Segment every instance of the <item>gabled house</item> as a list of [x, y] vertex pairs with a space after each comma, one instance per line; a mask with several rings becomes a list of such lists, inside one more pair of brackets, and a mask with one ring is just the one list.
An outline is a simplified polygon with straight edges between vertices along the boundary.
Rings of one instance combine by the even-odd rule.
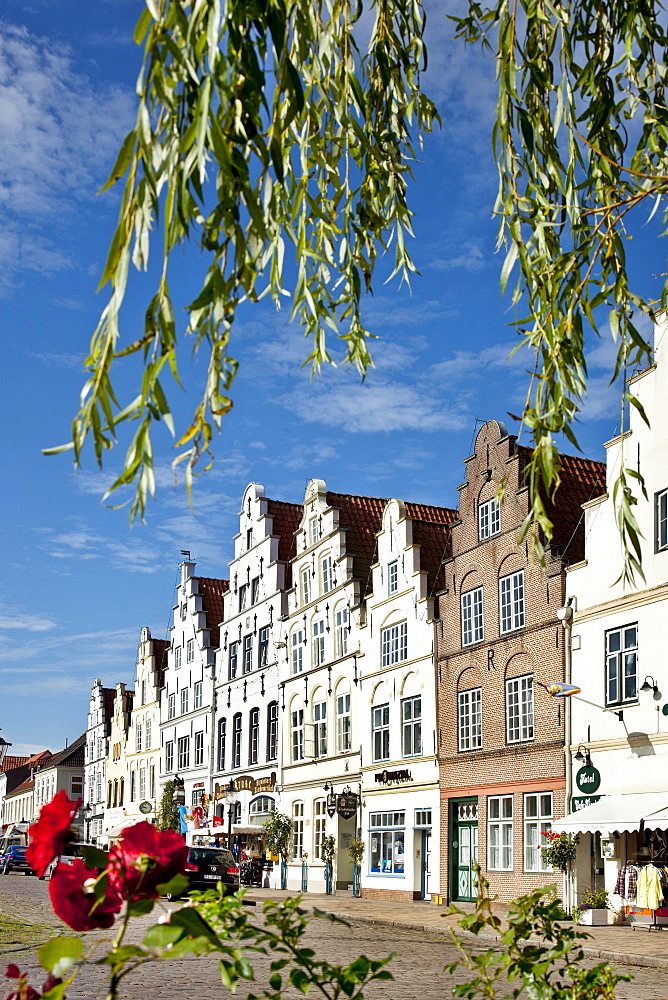
[[153, 638], [149, 628], [145, 627], [141, 629], [134, 683], [134, 694], [125, 756], [129, 794], [125, 806], [125, 821], [129, 826], [141, 821], [155, 822], [159, 800], [160, 746], [160, 705], [170, 641]]
[[96, 843], [103, 833], [106, 792], [106, 762], [108, 753], [115, 694], [114, 688], [104, 688], [101, 681], [98, 677], [93, 683], [89, 705], [85, 752], [84, 804], [85, 808], [85, 838], [87, 842]]
[[[34, 798], [33, 819], [37, 818], [43, 805], [50, 801], [63, 789], [71, 800], [78, 800], [83, 803], [84, 793], [85, 755], [86, 733], [84, 733], [76, 740], [64, 749], [40, 762], [34, 776]], [[83, 811], [80, 809], [73, 822], [78, 825], [83, 836]]]

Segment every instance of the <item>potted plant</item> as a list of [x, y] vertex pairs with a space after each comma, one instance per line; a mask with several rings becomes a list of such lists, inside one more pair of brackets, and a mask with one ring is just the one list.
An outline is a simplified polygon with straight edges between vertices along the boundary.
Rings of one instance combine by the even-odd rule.
[[566, 872], [570, 864], [575, 860], [579, 841], [577, 836], [572, 837], [566, 833], [558, 833], [549, 829], [541, 834], [547, 841], [539, 847], [545, 863], [562, 872]]
[[277, 811], [273, 811], [263, 826], [264, 843], [267, 849], [273, 854], [279, 856], [281, 865], [280, 878], [280, 889], [287, 889], [287, 864], [293, 850], [293, 824], [290, 817]]
[[328, 835], [323, 838], [321, 849], [321, 857], [324, 863], [325, 869], [325, 888], [326, 894], [332, 894], [333, 890], [333, 864], [336, 845], [336, 841], [334, 835]]
[[353, 896], [359, 897], [361, 894], [361, 863], [363, 858], [365, 847], [364, 841], [354, 838], [353, 837], [348, 848], [348, 854], [353, 864]]
[[583, 899], [574, 912], [574, 917], [577, 923], [584, 925], [596, 926], [607, 925], [609, 921], [609, 895], [606, 889], [588, 889], [585, 893]]

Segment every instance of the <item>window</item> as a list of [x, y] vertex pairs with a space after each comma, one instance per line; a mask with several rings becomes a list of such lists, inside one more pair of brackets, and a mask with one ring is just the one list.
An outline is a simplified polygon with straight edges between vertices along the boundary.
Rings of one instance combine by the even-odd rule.
[[656, 495], [656, 547], [658, 552], [668, 548], [668, 490], [664, 490]]
[[295, 674], [302, 672], [303, 668], [303, 631], [299, 629], [292, 633], [292, 673]]
[[391, 595], [398, 592], [398, 561], [394, 560], [388, 564], [387, 572], [388, 574], [388, 594]]
[[203, 703], [203, 681], [199, 681], [194, 684], [194, 709], [201, 708]]
[[146, 702], [146, 682], [144, 678], [141, 682], [141, 703], [143, 706]]
[[414, 828], [420, 828], [431, 829], [432, 825], [432, 809], [416, 809], [415, 812]]
[[155, 769], [155, 765], [150, 765], [150, 780], [149, 797], [154, 799], [156, 795]]
[[293, 857], [297, 859], [301, 858], [303, 851], [304, 815], [304, 802], [295, 802], [293, 805]]
[[152, 722], [150, 718], [147, 718], [145, 722], [145, 742], [146, 750], [150, 750], [152, 747]]
[[249, 815], [253, 824], [255, 817], [268, 817], [275, 809], [275, 801], [269, 796], [259, 796], [250, 803], [249, 808]]
[[348, 643], [348, 607], [337, 610], [335, 617], [335, 635], [336, 657], [341, 657], [347, 655]]
[[488, 870], [513, 871], [513, 798], [511, 794], [507, 796], [488, 797]]
[[304, 758], [304, 734], [303, 709], [292, 710], [291, 717], [291, 731], [292, 753], [291, 758], [293, 762], [303, 760]]
[[241, 713], [236, 713], [233, 718], [232, 747], [232, 754], [231, 767], [236, 768], [240, 767], [241, 761], [242, 718]]
[[83, 798], [84, 782], [84, 775], [72, 775], [70, 779], [70, 790], [72, 798]]
[[181, 646], [177, 646], [174, 650], [174, 661], [175, 669], [180, 669], [182, 660], [181, 659], [182, 651]]
[[180, 617], [182, 621], [186, 619], [187, 613], [187, 604], [185, 601], [181, 603], [180, 608]]
[[102, 775], [99, 770], [96, 775], [95, 790], [95, 800], [93, 801], [100, 802], [102, 799]]
[[341, 753], [351, 749], [351, 725], [350, 702], [350, 694], [346, 693], [337, 696], [336, 703], [336, 708], [337, 716], [336, 720], [337, 732], [337, 752]]
[[482, 715], [481, 711], [482, 691], [481, 687], [458, 692], [458, 749], [462, 752], [482, 748]]
[[247, 606], [248, 596], [248, 585], [241, 585], [239, 588], [239, 612], [245, 610]]
[[268, 761], [277, 759], [278, 743], [278, 703], [274, 701], [270, 703], [267, 709], [267, 748], [266, 755]]
[[323, 665], [325, 661], [325, 625], [322, 619], [313, 623], [312, 629], [313, 635], [312, 662], [315, 667]]
[[245, 636], [243, 642], [243, 673], [245, 674], [252, 671], [253, 643], [253, 635], [251, 634]]
[[543, 860], [541, 849], [545, 842], [545, 838], [541, 835], [550, 830], [553, 816], [552, 792], [536, 794], [525, 794], [524, 799], [524, 845], [525, 855], [524, 862], [526, 871], [552, 871], [551, 866], [546, 864]]
[[173, 693], [168, 695], [168, 720], [174, 719], [176, 716], [176, 695]]
[[222, 772], [225, 768], [226, 740], [226, 719], [220, 719], [218, 725], [218, 744], [217, 769]]
[[188, 706], [189, 698], [188, 699], [189, 689], [184, 687], [181, 691], [181, 714], [186, 714], [189, 710]]
[[389, 760], [390, 755], [389, 750], [389, 704], [385, 704], [377, 707], [372, 708], [372, 735], [373, 757], [374, 762]]
[[268, 626], [267, 626], [260, 629], [259, 633], [258, 654], [258, 668], [263, 668], [267, 666], [268, 662], [269, 638], [270, 631]]
[[202, 766], [204, 763], [204, 731], [199, 731], [195, 733], [194, 742], [194, 766]]
[[187, 642], [187, 656], [186, 658], [188, 663], [194, 662], [194, 639], [189, 639]]
[[634, 700], [638, 697], [637, 679], [638, 627], [637, 623], [606, 632], [606, 705], [613, 705]]
[[316, 516], [309, 520], [309, 544], [312, 545], [318, 541], [320, 537], [320, 529], [319, 520]]
[[134, 802], [136, 798], [136, 771], [131, 771], [130, 776], [130, 801]]
[[383, 667], [390, 666], [407, 659], [407, 622], [403, 621], [394, 625], [381, 629], [381, 663]]
[[258, 764], [259, 742], [260, 718], [259, 708], [253, 708], [250, 713], [249, 722], [249, 755], [248, 764]]
[[177, 746], [178, 750], [178, 769], [180, 770], [189, 768], [190, 764], [190, 736], [179, 737]]
[[330, 554], [321, 560], [322, 593], [325, 594], [332, 590], [334, 585], [332, 558]]
[[204, 793], [203, 789], [193, 789], [191, 797], [191, 807], [197, 807], [202, 805], [203, 797]]
[[322, 856], [322, 844], [326, 831], [326, 802], [324, 798], [316, 799], [313, 804], [313, 855], [315, 859], [321, 860]]
[[142, 752], [143, 736], [143, 728], [140, 722], [136, 727], [136, 732], [135, 745], [136, 752]]
[[493, 498], [490, 500], [481, 504], [478, 509], [478, 517], [479, 539], [481, 541], [494, 535], [500, 531], [500, 508], [498, 498]]
[[246, 549], [248, 550], [252, 547], [253, 543], [253, 532], [252, 528], [248, 528], [246, 532]]
[[370, 873], [390, 875], [404, 875], [404, 842], [405, 812], [385, 812], [369, 814], [370, 832]]
[[119, 792], [118, 805], [119, 807], [124, 805], [124, 777], [121, 777], [119, 784]]
[[140, 801], [144, 801], [146, 797], [146, 768], [141, 768], [139, 772], [139, 797]]
[[301, 580], [302, 598], [303, 604], [308, 604], [311, 599], [311, 582], [310, 569], [306, 566], [300, 573]]
[[258, 602], [259, 598], [259, 578], [257, 577], [251, 581], [251, 604], [254, 605]]
[[500, 611], [500, 632], [505, 633], [525, 626], [524, 583], [524, 571], [522, 570], [508, 576], [500, 578], [499, 583]]
[[322, 701], [313, 706], [314, 733], [314, 757], [327, 756], [327, 733], [326, 710], [326, 702]]
[[508, 743], [532, 739], [534, 735], [533, 688], [533, 675], [527, 675], [506, 681], [506, 704], [507, 738]]
[[232, 642], [229, 647], [229, 678], [233, 679], [237, 676], [238, 662], [238, 650], [239, 642]]
[[402, 716], [402, 753], [404, 757], [413, 756], [418, 756], [422, 754], [421, 728], [421, 696], [403, 699], [401, 704]]
[[483, 603], [483, 591], [481, 586], [461, 595], [462, 641], [462, 645], [467, 646], [484, 640]]

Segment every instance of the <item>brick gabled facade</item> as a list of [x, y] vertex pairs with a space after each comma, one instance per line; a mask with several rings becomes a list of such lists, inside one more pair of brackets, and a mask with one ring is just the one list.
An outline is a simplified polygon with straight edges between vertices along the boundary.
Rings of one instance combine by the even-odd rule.
[[476, 855], [493, 893], [507, 900], [555, 879], [551, 870], [543, 871], [537, 845], [550, 820], [564, 814], [564, 708], [540, 686], [564, 679], [563, 632], [557, 614], [565, 598], [565, 566], [582, 558], [584, 535], [581, 504], [605, 490], [605, 465], [585, 459], [562, 457], [562, 484], [550, 511], [556, 530], [545, 568], [530, 559], [528, 543], [517, 544], [518, 530], [529, 510], [529, 495], [522, 476], [529, 454], [497, 421], [489, 421], [479, 430], [473, 454], [466, 459], [466, 479], [460, 488], [459, 520], [451, 526], [452, 553], [444, 569], [444, 588], [439, 596], [436, 638], [439, 703], [439, 759], [441, 798], [441, 891], [452, 899], [471, 899], [475, 894], [471, 867]]

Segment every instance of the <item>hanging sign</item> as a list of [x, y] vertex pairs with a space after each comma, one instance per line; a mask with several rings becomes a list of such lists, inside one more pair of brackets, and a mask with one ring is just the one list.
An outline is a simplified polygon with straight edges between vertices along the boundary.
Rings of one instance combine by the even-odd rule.
[[594, 803], [598, 802], [602, 796], [598, 795], [592, 795], [588, 796], [574, 796], [571, 801], [572, 812], [576, 812], [579, 811]]
[[334, 792], [330, 792], [327, 796], [326, 803], [326, 807], [329, 818], [333, 818], [337, 811], [337, 796]]
[[349, 793], [347, 794], [341, 794], [337, 796], [336, 810], [338, 814], [343, 820], [348, 820], [356, 814], [358, 805], [358, 797], [356, 793]]
[[576, 783], [579, 790], [586, 794], [596, 793], [600, 787], [601, 779], [600, 773], [597, 768], [592, 765], [580, 767], [576, 774]]

